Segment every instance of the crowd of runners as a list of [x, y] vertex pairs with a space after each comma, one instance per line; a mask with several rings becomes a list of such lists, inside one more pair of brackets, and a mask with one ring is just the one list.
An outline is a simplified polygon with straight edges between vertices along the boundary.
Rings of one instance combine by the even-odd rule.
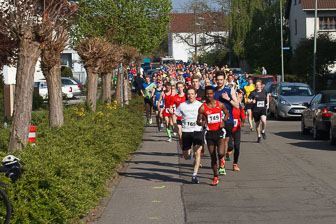
[[135, 88], [144, 98], [146, 113], [146, 124], [149, 125], [153, 123], [152, 119], [153, 111], [155, 112], [156, 123], [158, 132], [163, 131], [167, 132], [168, 142], [172, 142], [172, 135], [178, 136], [179, 145], [183, 152], [182, 157], [187, 160], [194, 159], [194, 170], [192, 176], [192, 183], [199, 183], [197, 176], [198, 170], [201, 165], [201, 157], [206, 147], [209, 151], [214, 178], [211, 184], [215, 186], [219, 183], [219, 175], [226, 175], [226, 161], [230, 161], [230, 156], [233, 151], [233, 171], [239, 171], [238, 162], [240, 150], [241, 130], [247, 117], [250, 130], [254, 130], [253, 124], [254, 120], [258, 143], [267, 139], [266, 132], [266, 122], [269, 99], [268, 93], [263, 89], [261, 80], [257, 80], [253, 84], [253, 78], [247, 74], [235, 74], [226, 66], [221, 68], [195, 65], [163, 65], [158, 73], [144, 77], [145, 81], [139, 84], [135, 76], [134, 83]]

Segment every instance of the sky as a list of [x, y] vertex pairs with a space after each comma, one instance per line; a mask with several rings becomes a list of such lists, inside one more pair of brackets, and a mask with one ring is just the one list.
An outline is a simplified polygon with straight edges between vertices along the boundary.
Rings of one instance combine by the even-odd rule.
[[[172, 2], [174, 12], [175, 11], [179, 11], [180, 13], [181, 9], [183, 12], [183, 9], [184, 5], [185, 5], [192, 0], [171, 0]], [[216, 7], [217, 6], [218, 8], [218, 3], [217, 5], [216, 0], [207, 0], [212, 7]]]

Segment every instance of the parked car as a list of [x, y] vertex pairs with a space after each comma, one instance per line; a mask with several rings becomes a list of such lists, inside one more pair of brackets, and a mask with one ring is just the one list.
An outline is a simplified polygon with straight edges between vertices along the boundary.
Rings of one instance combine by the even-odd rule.
[[280, 83], [281, 82], [269, 82], [264, 86], [264, 90], [265, 89], [267, 93], [272, 93], [277, 87]]
[[[39, 88], [39, 93], [42, 97], [44, 100], [48, 99], [48, 90], [47, 83], [45, 79], [41, 79], [36, 82], [34, 82], [34, 86], [35, 88]], [[62, 84], [62, 93], [68, 98], [73, 98], [73, 94], [72, 90], [70, 86], [63, 86]]]
[[73, 97], [81, 96], [84, 95], [84, 91], [82, 83], [80, 83], [77, 79], [68, 77], [63, 77], [61, 78], [62, 84], [62, 86], [65, 86], [71, 88], [73, 95]]
[[232, 69], [233, 75], [234, 73], [237, 77], [238, 74], [244, 74], [244, 71], [240, 68], [230, 68], [231, 71]]
[[262, 82], [262, 88], [264, 88], [267, 83], [272, 82], [276, 82], [276, 80], [274, 76], [270, 75], [253, 75], [253, 83], [255, 84], [257, 80], [261, 80]]
[[336, 110], [336, 90], [325, 90], [327, 91], [322, 91], [316, 94], [310, 102], [305, 104], [307, 107], [302, 114], [301, 123], [301, 134], [308, 134], [312, 130], [314, 139], [318, 139], [322, 137], [322, 132], [329, 135], [330, 127], [331, 127], [330, 123], [330, 119]]
[[270, 103], [270, 115], [273, 116], [278, 120], [282, 118], [286, 118], [295, 117], [300, 118], [302, 113], [306, 108], [308, 103], [314, 96], [313, 91], [307, 84], [301, 83], [279, 83], [276, 88], [271, 94]]
[[146, 75], [151, 77], [151, 79], [154, 73], [158, 73], [161, 71], [157, 69], [151, 69], [147, 70], [147, 71]]

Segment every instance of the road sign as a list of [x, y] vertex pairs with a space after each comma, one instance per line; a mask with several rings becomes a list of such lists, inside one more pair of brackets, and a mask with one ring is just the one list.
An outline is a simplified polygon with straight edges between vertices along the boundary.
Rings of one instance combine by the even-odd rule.
[[290, 47], [283, 47], [283, 50], [290, 50]]

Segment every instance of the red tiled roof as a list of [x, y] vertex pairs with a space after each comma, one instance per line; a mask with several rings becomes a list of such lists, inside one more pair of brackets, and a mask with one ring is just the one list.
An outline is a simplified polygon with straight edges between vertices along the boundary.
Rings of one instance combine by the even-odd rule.
[[[336, 0], [319, 0], [317, 1], [318, 5], [318, 9], [336, 9]], [[315, 0], [301, 0], [302, 8], [304, 10], [316, 9], [315, 8]]]
[[[201, 29], [202, 28], [207, 30], [208, 31], [224, 31], [226, 30], [225, 25], [224, 15], [221, 11], [217, 13], [213, 12], [211, 13], [172, 13], [169, 15], [171, 20], [170, 22], [170, 26], [169, 31], [170, 32], [174, 33], [193, 32], [197, 29]], [[199, 24], [203, 21], [203, 25], [197, 25], [195, 24]], [[201, 19], [199, 18], [204, 18], [203, 20]]]

